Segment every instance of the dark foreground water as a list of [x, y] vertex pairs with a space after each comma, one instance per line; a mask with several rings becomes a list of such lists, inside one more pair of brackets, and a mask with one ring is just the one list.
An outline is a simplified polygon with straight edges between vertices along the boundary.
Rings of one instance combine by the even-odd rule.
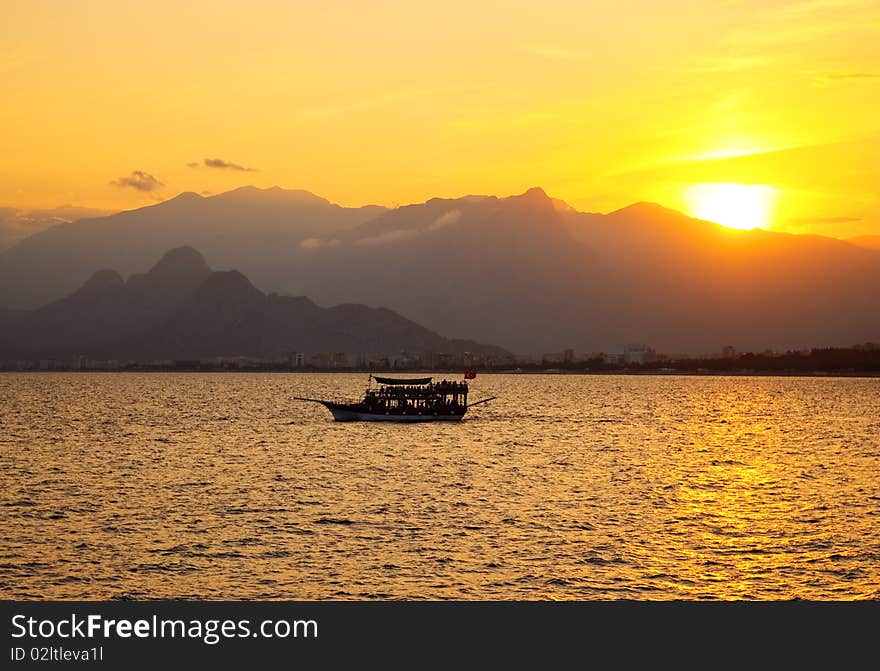
[[461, 424], [334, 424], [324, 407], [291, 401], [293, 395], [360, 395], [366, 375], [243, 374], [0, 374], [0, 597], [19, 599], [189, 598], [194, 599], [835, 599], [880, 598], [880, 379], [482, 375], [472, 384], [472, 399], [498, 394], [499, 400], [473, 409]]

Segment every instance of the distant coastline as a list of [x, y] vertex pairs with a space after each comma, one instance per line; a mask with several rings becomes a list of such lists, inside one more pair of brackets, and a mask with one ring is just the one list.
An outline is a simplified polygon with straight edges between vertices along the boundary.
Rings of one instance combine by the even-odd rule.
[[508, 361], [491, 362], [468, 356], [459, 361], [439, 360], [434, 365], [426, 364], [422, 357], [411, 356], [392, 365], [388, 357], [382, 361], [349, 363], [345, 358], [324, 357], [320, 366], [303, 357], [264, 359], [244, 357], [153, 361], [123, 360], [91, 360], [83, 358], [0, 361], [0, 371], [45, 372], [232, 372], [373, 373], [416, 373], [455, 374], [470, 370], [485, 373], [506, 374], [677, 375], [708, 376], [728, 375], [741, 376], [873, 377], [880, 376], [880, 346], [872, 342], [845, 348], [817, 348], [779, 353], [768, 351], [757, 354], [752, 352], [736, 353], [730, 348], [728, 355], [697, 357], [668, 357], [652, 353], [640, 361], [627, 361], [625, 356], [613, 358], [603, 354], [575, 360], [571, 349], [562, 360], [543, 359], [540, 363], [535, 361], [515, 363]]
[[[842, 370], [834, 371], [782, 370], [734, 370], [716, 371], [691, 369], [669, 370], [636, 370], [630, 369], [608, 370], [571, 370], [549, 369], [521, 370], [513, 369], [480, 369], [479, 373], [485, 375], [552, 375], [611, 376], [615, 375], [634, 376], [680, 376], [703, 377], [749, 377], [872, 378], [880, 377], [880, 370]], [[343, 368], [336, 369], [271, 367], [228, 368], [206, 366], [195, 368], [153, 367], [133, 367], [78, 369], [68, 368], [24, 369], [0, 368], [0, 373], [79, 373], [83, 374], [98, 373], [153, 373], [162, 374], [185, 373], [228, 373], [345, 374], [431, 374], [435, 376], [463, 375], [464, 370], [426, 371], [420, 368], [412, 369], [365, 369]]]

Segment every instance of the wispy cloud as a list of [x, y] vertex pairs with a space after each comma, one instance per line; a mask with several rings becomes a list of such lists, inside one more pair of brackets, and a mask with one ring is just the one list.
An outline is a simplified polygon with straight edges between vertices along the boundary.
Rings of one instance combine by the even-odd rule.
[[724, 40], [729, 43], [773, 45], [778, 46], [784, 43], [811, 41], [821, 36], [858, 31], [874, 30], [878, 27], [877, 0], [809, 0], [804, 2], [796, 2], [756, 4], [758, 10], [747, 25], [731, 31]]
[[863, 79], [873, 79], [880, 78], [880, 73], [864, 72], [837, 72], [833, 73], [828, 73], [819, 76], [825, 79], [832, 80]]
[[33, 40], [28, 40], [25, 33], [19, 37], [21, 43], [8, 45], [7, 40], [12, 37], [11, 33], [5, 37], [4, 44], [0, 49], [0, 74], [9, 74], [28, 69], [49, 61], [45, 45], [41, 44], [35, 44]]
[[135, 170], [130, 175], [121, 177], [110, 182], [111, 185], [123, 188], [131, 188], [147, 193], [152, 192], [166, 185], [154, 176], [143, 171]]
[[426, 231], [432, 231], [440, 229], [456, 223], [461, 218], [462, 212], [458, 209], [453, 209], [438, 217], [428, 225]]
[[67, 205], [51, 209], [44, 209], [22, 210], [12, 207], [0, 207], [0, 252], [22, 239], [55, 225], [69, 223], [78, 219], [105, 216], [111, 211]]
[[765, 58], [756, 56], [742, 56], [740, 57], [727, 57], [714, 60], [702, 65], [689, 68], [688, 72], [709, 74], [716, 73], [726, 73], [739, 71], [759, 67], [764, 65], [768, 62]]
[[324, 120], [328, 117], [335, 117], [355, 114], [369, 110], [408, 105], [421, 104], [422, 101], [433, 101], [437, 99], [460, 98], [480, 91], [482, 87], [472, 86], [468, 87], [458, 84], [454, 86], [413, 88], [397, 90], [385, 90], [372, 95], [361, 97], [347, 95], [341, 100], [323, 105], [311, 107], [300, 107], [291, 112], [302, 119], [319, 119]]
[[323, 248], [339, 246], [340, 242], [338, 239], [326, 239], [316, 238], [306, 238], [299, 243], [299, 246], [302, 250], [311, 251]]
[[387, 232], [374, 236], [363, 238], [353, 243], [358, 246], [377, 246], [394, 243], [413, 238], [419, 235], [419, 230], [410, 230], [400, 229]]
[[589, 56], [589, 52], [583, 50], [560, 47], [552, 45], [537, 45], [527, 48], [528, 53], [550, 60], [563, 61], [580, 61], [585, 59]]
[[831, 217], [814, 217], [794, 218], [788, 219], [788, 223], [800, 225], [831, 224], [849, 223], [863, 220], [859, 217], [841, 216], [833, 216]]
[[828, 78], [833, 79], [867, 79], [880, 78], [880, 73], [860, 72], [853, 72], [851, 73], [836, 73], [827, 75]]
[[852, 71], [843, 71], [811, 70], [806, 73], [812, 76], [814, 84], [819, 87], [826, 87], [841, 83], [880, 79], [880, 73], [854, 70]]
[[462, 215], [461, 210], [456, 208], [443, 213], [425, 225], [415, 228], [398, 229], [359, 239], [353, 243], [357, 246], [378, 246], [396, 243], [407, 240], [442, 229], [458, 222]]
[[187, 166], [191, 168], [198, 168], [202, 167], [225, 170], [248, 172], [254, 172], [258, 170], [252, 167], [248, 167], [220, 158], [204, 158], [202, 163], [196, 162], [188, 162]]

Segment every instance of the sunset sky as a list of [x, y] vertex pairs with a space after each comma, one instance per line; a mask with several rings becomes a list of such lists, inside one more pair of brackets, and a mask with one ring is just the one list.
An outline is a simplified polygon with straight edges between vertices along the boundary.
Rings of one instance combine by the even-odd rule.
[[880, 233], [880, 3], [861, 0], [756, 1], [658, 0], [584, 2], [400, 0], [298, 2], [279, 0], [165, 2], [4, 0], [0, 28], [0, 207], [47, 208], [63, 205], [126, 210], [189, 191], [216, 193], [246, 184], [307, 189], [343, 205], [398, 204], [476, 193], [509, 195], [537, 185], [581, 210], [606, 212], [644, 199], [711, 219], [740, 210], [747, 224], [843, 237]]

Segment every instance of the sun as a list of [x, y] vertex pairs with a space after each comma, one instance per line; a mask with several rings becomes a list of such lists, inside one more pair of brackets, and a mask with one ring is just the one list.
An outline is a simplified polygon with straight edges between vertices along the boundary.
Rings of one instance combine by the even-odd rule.
[[749, 185], [733, 183], [707, 183], [692, 185], [685, 190], [684, 196], [689, 214], [693, 217], [718, 223], [728, 227], [746, 230], [757, 228], [767, 228], [771, 220], [778, 193], [777, 189], [764, 185]]

